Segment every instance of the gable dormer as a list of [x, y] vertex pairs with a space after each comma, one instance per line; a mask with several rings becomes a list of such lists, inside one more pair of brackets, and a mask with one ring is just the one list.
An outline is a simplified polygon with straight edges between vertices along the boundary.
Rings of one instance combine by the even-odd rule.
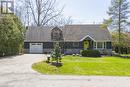
[[62, 30], [57, 27], [56, 27], [52, 29], [51, 32], [51, 40], [54, 41], [63, 41], [63, 35]]

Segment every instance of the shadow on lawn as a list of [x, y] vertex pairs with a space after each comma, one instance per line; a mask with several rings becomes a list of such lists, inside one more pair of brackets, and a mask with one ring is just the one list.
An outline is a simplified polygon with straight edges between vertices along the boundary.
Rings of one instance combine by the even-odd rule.
[[130, 59], [130, 56], [120, 56], [121, 58], [126, 59]]
[[60, 61], [59, 63], [55, 62], [46, 62], [46, 63], [51, 65], [54, 66], [58, 67], [62, 67], [63, 65]]
[[130, 56], [121, 55], [117, 54], [119, 55], [115, 55], [113, 56], [121, 58], [126, 59], [130, 59]]

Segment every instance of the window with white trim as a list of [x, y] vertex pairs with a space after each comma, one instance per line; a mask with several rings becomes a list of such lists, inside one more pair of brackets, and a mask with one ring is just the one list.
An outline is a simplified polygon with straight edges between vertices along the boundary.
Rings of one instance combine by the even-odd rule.
[[97, 48], [102, 48], [103, 45], [102, 44], [104, 43], [100, 42], [97, 42]]
[[106, 48], [106, 42], [104, 42], [104, 48]]
[[77, 42], [73, 42], [73, 47], [79, 47], [79, 43]]
[[100, 48], [105, 49], [106, 47], [106, 42], [94, 42], [94, 48]]
[[96, 48], [96, 42], [94, 42], [94, 48]]

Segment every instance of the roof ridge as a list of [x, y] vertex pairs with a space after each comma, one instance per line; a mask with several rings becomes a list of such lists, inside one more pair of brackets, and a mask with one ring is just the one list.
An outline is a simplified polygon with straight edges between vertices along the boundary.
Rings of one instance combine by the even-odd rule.
[[100, 26], [102, 24], [71, 24], [69, 25], [64, 25], [67, 26]]

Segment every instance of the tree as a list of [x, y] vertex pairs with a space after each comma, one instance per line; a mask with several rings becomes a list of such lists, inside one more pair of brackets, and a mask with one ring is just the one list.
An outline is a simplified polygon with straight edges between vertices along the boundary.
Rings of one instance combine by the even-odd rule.
[[115, 28], [118, 32], [119, 36], [118, 41], [119, 39], [119, 44], [121, 40], [120, 41], [121, 36], [121, 32], [124, 31], [125, 27], [126, 26], [128, 22], [127, 22], [129, 10], [129, 2], [126, 1], [128, 0], [112, 0], [111, 3], [111, 7], [109, 7], [109, 9], [108, 13], [111, 19], [112, 19], [112, 23], [111, 23], [114, 29]]
[[128, 50], [130, 46], [129, 42], [130, 44], [130, 34], [128, 33], [121, 33], [121, 41], [122, 41], [119, 45], [118, 40], [118, 33], [116, 32], [112, 32], [112, 40], [113, 44], [112, 42], [113, 47], [113, 51], [114, 49], [117, 53], [121, 52], [123, 55], [124, 50], [123, 52], [123, 49], [127, 49], [125, 50], [126, 52], [124, 53], [128, 53]]
[[107, 21], [107, 19], [104, 19], [103, 24], [102, 23], [101, 27], [107, 29], [112, 22], [112, 19], [110, 17]]
[[15, 15], [17, 15], [17, 16], [25, 26], [29, 25], [30, 19], [29, 15], [28, 4], [25, 2], [28, 0], [19, 0], [15, 1]]
[[15, 11], [16, 9], [16, 14], [21, 20], [25, 26], [33, 25], [38, 26], [47, 26], [45, 25], [50, 26], [50, 25], [53, 26], [63, 26], [67, 24], [72, 24], [73, 21], [72, 21], [71, 17], [64, 17], [64, 15], [62, 14], [64, 7], [64, 6], [60, 8], [59, 7], [57, 8], [56, 0], [19, 0], [15, 2], [17, 3], [16, 4]]
[[60, 17], [57, 17], [52, 20], [48, 23], [48, 25], [55, 26], [62, 26], [69, 25], [73, 23], [73, 21], [71, 17], [66, 17], [66, 18], [62, 16], [58, 16]]
[[23, 47], [24, 37], [24, 28], [16, 16], [12, 15], [5, 15], [7, 16], [3, 16], [0, 21], [0, 56], [13, 55], [18, 54], [22, 51]]
[[58, 65], [61, 61], [62, 57], [61, 59], [61, 49], [58, 42], [57, 42], [54, 47], [54, 50], [51, 55], [52, 59], [52, 61], [56, 61], [56, 66], [58, 66]]
[[27, 3], [29, 7], [31, 12], [30, 16], [32, 17], [34, 24], [36, 24], [38, 26], [44, 26], [45, 25], [50, 21], [56, 17], [60, 15], [63, 9], [57, 10], [56, 7], [56, 0], [27, 0], [26, 3], [26, 5]]
[[129, 2], [126, 0], [112, 0], [111, 2], [111, 6], [109, 7], [109, 11], [107, 13], [109, 14], [110, 18], [107, 23], [108, 23], [108, 26], [110, 26], [118, 32], [118, 43], [121, 44], [121, 36], [122, 34], [120, 33], [124, 32], [128, 23], [127, 19], [128, 19], [129, 16], [128, 15], [130, 11], [129, 10]]

